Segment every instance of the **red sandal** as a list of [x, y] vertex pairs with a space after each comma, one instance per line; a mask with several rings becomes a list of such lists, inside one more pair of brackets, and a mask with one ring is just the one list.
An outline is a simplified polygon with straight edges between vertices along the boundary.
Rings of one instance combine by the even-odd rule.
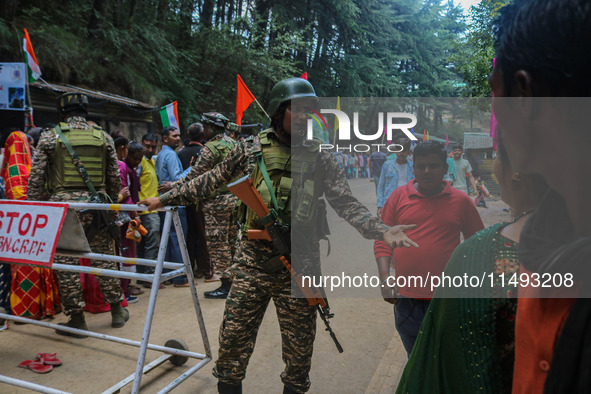
[[34, 372], [42, 374], [47, 373], [53, 370], [53, 369], [52, 365], [46, 365], [41, 361], [26, 360], [18, 364], [18, 368], [19, 367], [32, 370]]
[[38, 353], [35, 361], [40, 362], [42, 361], [44, 365], [58, 366], [62, 365], [62, 361], [61, 360], [57, 358], [57, 353]]

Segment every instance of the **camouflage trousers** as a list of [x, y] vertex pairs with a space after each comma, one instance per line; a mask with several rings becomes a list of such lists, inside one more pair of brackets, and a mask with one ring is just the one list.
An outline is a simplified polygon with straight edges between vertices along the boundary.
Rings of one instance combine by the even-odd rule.
[[[59, 285], [61, 300], [64, 309], [64, 313], [69, 316], [84, 311], [85, 304], [80, 279], [80, 274], [77, 272], [70, 272], [59, 270], [57, 274], [59, 281]], [[115, 303], [123, 300], [120, 278], [101, 276], [97, 275], [96, 278], [106, 303]], [[114, 242], [110, 235], [103, 233], [99, 233], [89, 243], [92, 253], [114, 254]], [[90, 260], [91, 266], [96, 268], [117, 270], [117, 263], [108, 261]], [[80, 259], [72, 257], [56, 256], [53, 262], [61, 264], [80, 265]], [[92, 215], [85, 214], [81, 216], [81, 222], [84, 228], [88, 226], [92, 220]]]
[[231, 278], [230, 269], [236, 250], [236, 246], [238, 238], [238, 229], [237, 225], [232, 219], [232, 215], [237, 199], [233, 194], [229, 193], [220, 195], [213, 199], [202, 202], [205, 219], [205, 227], [207, 246], [214, 269], [222, 278]]
[[307, 392], [310, 386], [309, 374], [316, 330], [316, 310], [308, 305], [305, 298], [291, 298], [291, 277], [286, 269], [272, 275], [262, 269], [253, 269], [254, 263], [261, 255], [256, 243], [247, 241], [242, 243], [237, 257], [240, 261], [242, 270], [237, 270], [229, 295], [226, 301], [224, 315], [219, 334], [219, 353], [213, 373], [219, 381], [230, 384], [237, 384], [244, 379], [248, 363], [254, 349], [257, 334], [268, 304], [272, 298], [275, 306], [282, 338], [282, 357], [286, 367], [280, 376], [284, 385], [297, 392]]

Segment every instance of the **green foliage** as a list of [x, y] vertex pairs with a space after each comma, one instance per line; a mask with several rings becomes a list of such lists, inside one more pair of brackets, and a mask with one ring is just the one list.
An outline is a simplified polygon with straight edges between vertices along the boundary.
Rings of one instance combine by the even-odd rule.
[[[319, 94], [325, 96], [458, 96], [462, 91], [462, 80], [455, 67], [466, 77], [481, 71], [475, 67], [467, 67], [460, 60], [463, 47], [453, 43], [461, 40], [466, 28], [459, 11], [451, 1], [435, 0], [177, 0], [172, 1], [102, 0], [62, 0], [58, 8], [51, 1], [23, 0], [10, 12], [0, 13], [0, 51], [11, 54], [14, 62], [22, 59], [21, 43], [23, 26], [28, 29], [45, 79], [129, 96], [159, 106], [178, 99], [181, 120], [185, 125], [197, 113], [216, 110], [234, 118], [236, 74], [240, 75], [264, 107], [267, 103], [269, 91], [275, 82], [286, 77], [300, 76], [305, 70]], [[267, 122], [262, 111], [253, 104], [245, 113], [245, 122]], [[434, 127], [442, 126], [441, 121], [434, 120]]]
[[510, 0], [482, 0], [478, 5], [470, 7], [470, 17], [471, 21], [468, 26], [468, 32], [466, 36], [457, 40], [456, 45], [457, 54], [452, 57], [456, 64], [458, 71], [463, 77], [465, 84], [462, 94], [469, 97], [490, 97], [492, 93], [488, 83], [488, 76], [492, 70], [492, 64], [495, 54], [492, 30], [493, 26], [493, 21], [497, 14], [499, 9], [510, 2]]

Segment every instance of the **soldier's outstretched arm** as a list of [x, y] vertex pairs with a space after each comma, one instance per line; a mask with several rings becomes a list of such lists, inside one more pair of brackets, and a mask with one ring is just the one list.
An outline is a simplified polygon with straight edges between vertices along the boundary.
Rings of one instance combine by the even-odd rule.
[[215, 165], [215, 158], [213, 154], [207, 146], [203, 147], [199, 156], [196, 163], [191, 166], [191, 171], [185, 177], [174, 182], [168, 185], [169, 188], [165, 191], [168, 191], [176, 186], [190, 181], [198, 177], [208, 171], [212, 169]]
[[392, 248], [397, 247], [407, 247], [407, 248], [412, 246], [417, 248], [420, 246], [412, 240], [407, 236], [406, 237], [405, 231], [410, 230], [416, 228], [415, 223], [410, 225], [399, 225], [391, 227], [384, 235], [383, 240], [386, 243]]
[[320, 165], [324, 175], [322, 184], [324, 193], [329, 203], [339, 216], [344, 219], [358, 231], [364, 238], [371, 239], [383, 239], [384, 234], [388, 231], [390, 227], [386, 225], [378, 218], [372, 215], [367, 208], [354, 197], [347, 182], [343, 171], [332, 154], [324, 152], [320, 157]]
[[250, 159], [250, 150], [246, 144], [241, 143], [235, 146], [222, 162], [218, 163], [214, 168], [198, 177], [193, 179], [188, 182], [176, 184], [170, 191], [158, 197], [147, 199], [137, 203], [141, 205], [146, 205], [152, 209], [156, 209], [163, 206], [176, 205], [187, 205], [208, 197], [213, 192], [223, 185], [227, 184], [230, 180], [239, 175], [249, 172], [254, 161]]

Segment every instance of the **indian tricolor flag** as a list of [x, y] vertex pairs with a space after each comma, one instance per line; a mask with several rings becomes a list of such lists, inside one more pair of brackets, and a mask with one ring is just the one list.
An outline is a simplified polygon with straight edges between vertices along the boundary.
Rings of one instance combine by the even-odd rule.
[[26, 57], [26, 61], [28, 68], [29, 82], [33, 82], [40, 78], [41, 73], [30, 39], [29, 35], [26, 29], [24, 29], [23, 49]]
[[162, 120], [163, 127], [173, 126], [180, 130], [178, 119], [177, 101], [174, 102], [162, 107], [160, 111], [161, 120]]

